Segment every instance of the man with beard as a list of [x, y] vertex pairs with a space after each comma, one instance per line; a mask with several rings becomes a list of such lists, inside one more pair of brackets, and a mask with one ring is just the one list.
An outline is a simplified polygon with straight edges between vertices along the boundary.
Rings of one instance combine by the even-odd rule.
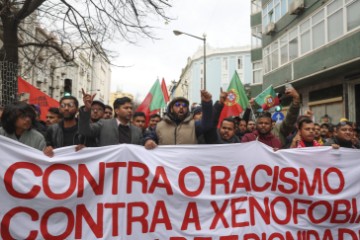
[[50, 107], [48, 110], [46, 117], [46, 126], [48, 127], [56, 123], [61, 122], [59, 121], [63, 118], [62, 117], [60, 113], [59, 108], [54, 107]]
[[321, 132], [320, 128], [320, 124], [316, 123], [314, 123], [314, 128], [315, 126], [314, 133], [315, 141], [316, 141], [321, 145], [323, 145], [325, 141], [321, 136], [320, 132]]
[[236, 123], [234, 119], [234, 118], [229, 117], [222, 120], [220, 127], [218, 131], [218, 144], [238, 143], [240, 143], [240, 142], [239, 138], [235, 135]]
[[159, 145], [167, 145], [190, 144], [198, 144], [198, 137], [205, 131], [211, 128], [212, 124], [212, 97], [210, 93], [205, 90], [201, 90], [201, 103], [203, 115], [201, 121], [194, 121], [192, 114], [189, 110], [189, 102], [186, 98], [180, 97], [176, 97], [169, 103], [166, 115], [164, 117], [157, 125], [155, 132], [151, 132], [145, 136], [145, 149], [152, 149]]
[[257, 140], [271, 147], [275, 150], [276, 150], [280, 149], [282, 145], [279, 139], [274, 136], [271, 132], [272, 128], [272, 123], [271, 114], [267, 112], [265, 112], [257, 118], [256, 125], [256, 129], [252, 133], [248, 133], [244, 135], [241, 141], [243, 143]]
[[315, 139], [315, 126], [312, 120], [309, 118], [303, 117], [298, 123], [298, 130], [297, 134], [293, 139], [290, 148], [296, 148], [313, 147], [322, 146]]
[[[98, 122], [99, 120], [103, 118], [105, 110], [105, 104], [98, 100], [94, 100], [91, 105], [91, 113], [90, 118], [92, 123]], [[85, 146], [88, 147], [98, 147], [99, 145], [99, 139], [95, 137], [86, 137]]]
[[98, 138], [99, 142], [99, 146], [105, 146], [118, 144], [120, 143], [135, 144], [142, 145], [142, 132], [138, 127], [131, 125], [131, 121], [133, 110], [133, 104], [131, 99], [127, 97], [118, 98], [115, 100], [113, 105], [115, 113], [115, 118], [109, 119], [100, 119], [99, 121], [91, 123], [90, 119], [90, 115], [92, 103], [95, 95], [86, 94], [82, 88], [83, 96], [83, 101], [85, 106], [80, 109], [79, 114], [79, 130], [81, 134], [87, 138]]
[[84, 146], [81, 144], [83, 141], [78, 131], [78, 126], [76, 116], [78, 109], [79, 104], [77, 99], [72, 96], [65, 96], [60, 99], [60, 105], [59, 110], [63, 118], [60, 122], [52, 125], [47, 129], [46, 136], [46, 143], [47, 147], [43, 151], [46, 156], [53, 157], [54, 155], [53, 149], [68, 146], [77, 145], [76, 150], [80, 150]]

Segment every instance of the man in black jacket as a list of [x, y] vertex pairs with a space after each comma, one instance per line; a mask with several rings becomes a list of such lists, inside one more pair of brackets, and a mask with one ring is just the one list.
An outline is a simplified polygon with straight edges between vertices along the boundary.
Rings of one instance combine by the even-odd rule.
[[340, 147], [351, 148], [358, 149], [358, 147], [357, 146], [353, 144], [352, 140], [354, 136], [354, 130], [351, 122], [345, 121], [343, 122], [339, 122], [336, 126], [336, 132], [335, 136], [327, 141], [324, 145], [327, 146], [331, 146], [335, 149], [337, 149]]
[[63, 116], [63, 120], [58, 123], [49, 126], [46, 132], [46, 143], [47, 147], [43, 150], [44, 154], [52, 158], [54, 155], [53, 149], [68, 146], [77, 145], [76, 150], [83, 148], [84, 138], [80, 136], [78, 130], [78, 126], [77, 122], [76, 115], [78, 111], [79, 104], [77, 99], [73, 96], [63, 96], [60, 101], [60, 105], [59, 109], [62, 116]]

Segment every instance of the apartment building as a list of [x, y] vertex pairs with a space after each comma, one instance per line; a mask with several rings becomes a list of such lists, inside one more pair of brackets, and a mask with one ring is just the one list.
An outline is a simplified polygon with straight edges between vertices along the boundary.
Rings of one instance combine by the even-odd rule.
[[352, 0], [252, 0], [251, 26], [252, 30], [252, 45], [251, 56], [254, 70], [255, 63], [261, 65], [263, 75], [262, 77], [263, 89], [272, 84], [277, 92], [283, 92], [285, 84], [290, 83], [300, 92], [302, 99], [302, 110], [311, 109], [314, 113], [315, 121], [319, 121], [325, 114], [329, 115], [334, 123], [338, 122], [341, 117], [346, 117], [353, 121], [360, 121], [360, 14], [360, 0]]

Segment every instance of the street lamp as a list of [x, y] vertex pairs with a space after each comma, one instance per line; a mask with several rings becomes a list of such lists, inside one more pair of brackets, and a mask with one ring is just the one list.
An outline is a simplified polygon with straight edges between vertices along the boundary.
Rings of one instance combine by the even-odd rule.
[[173, 31], [173, 32], [176, 36], [181, 35], [183, 34], [197, 39], [202, 40], [204, 45], [203, 48], [203, 57], [204, 65], [203, 82], [201, 83], [202, 85], [204, 90], [206, 90], [206, 35], [204, 32], [203, 37], [199, 37], [191, 34], [176, 30]]

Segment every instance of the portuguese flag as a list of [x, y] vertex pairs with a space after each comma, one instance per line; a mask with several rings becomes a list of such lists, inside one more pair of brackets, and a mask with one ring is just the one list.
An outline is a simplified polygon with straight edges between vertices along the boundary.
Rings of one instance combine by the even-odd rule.
[[160, 109], [166, 107], [166, 103], [164, 97], [164, 96], [159, 80], [156, 80], [149, 92], [143, 101], [136, 110], [136, 112], [144, 112], [146, 116], [146, 125], [147, 125], [151, 114], [158, 113]]
[[271, 108], [276, 106], [280, 104], [279, 99], [276, 94], [274, 89], [273, 88], [271, 84], [270, 86], [261, 93], [255, 98], [255, 102], [260, 106], [261, 106], [264, 111], [268, 110]]
[[224, 106], [220, 115], [218, 127], [220, 127], [221, 123], [223, 119], [232, 116], [239, 116], [246, 108], [249, 104], [249, 103], [243, 84], [242, 84], [238, 75], [236, 71], [235, 71], [227, 90], [228, 96], [227, 94], [227, 98], [225, 101]]

